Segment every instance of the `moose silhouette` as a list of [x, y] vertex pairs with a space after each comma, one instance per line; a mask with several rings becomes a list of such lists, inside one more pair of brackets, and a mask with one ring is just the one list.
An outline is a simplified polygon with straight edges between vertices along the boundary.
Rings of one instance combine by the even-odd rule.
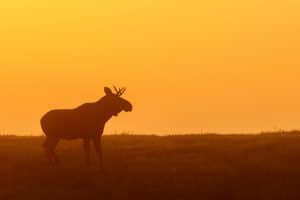
[[104, 87], [105, 96], [93, 103], [85, 103], [74, 109], [70, 109], [52, 110], [45, 114], [41, 119], [41, 127], [46, 136], [46, 139], [43, 145], [47, 159], [48, 159], [49, 163], [55, 165], [61, 163], [55, 152], [55, 148], [61, 139], [69, 140], [78, 139], [83, 139], [83, 146], [85, 154], [85, 160], [87, 165], [90, 165], [90, 142], [93, 141], [95, 149], [99, 158], [100, 168], [103, 169], [103, 164], [101, 140], [104, 128], [106, 123], [112, 116], [117, 116], [121, 111], [132, 112], [132, 104], [121, 97], [127, 88], [119, 88], [114, 87], [115, 93], [108, 87]]

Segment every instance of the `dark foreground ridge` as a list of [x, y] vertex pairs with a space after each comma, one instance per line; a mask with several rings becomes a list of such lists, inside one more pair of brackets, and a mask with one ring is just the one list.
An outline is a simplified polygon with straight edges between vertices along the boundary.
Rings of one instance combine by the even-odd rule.
[[0, 137], [0, 199], [40, 199], [44, 200], [91, 199], [150, 200], [185, 199], [224, 200], [264, 200], [268, 199], [277, 200], [286, 200], [300, 199], [300, 135], [296, 134], [227, 135], [200, 135], [159, 137], [155, 136], [103, 136], [103, 146], [106, 174], [101, 174], [97, 166], [96, 156], [92, 154], [92, 167], [86, 167], [83, 163], [84, 158], [80, 141], [66, 142], [59, 144], [58, 150], [64, 161], [60, 167], [49, 167], [43, 155], [42, 147], [44, 137], [24, 137], [4, 136]]

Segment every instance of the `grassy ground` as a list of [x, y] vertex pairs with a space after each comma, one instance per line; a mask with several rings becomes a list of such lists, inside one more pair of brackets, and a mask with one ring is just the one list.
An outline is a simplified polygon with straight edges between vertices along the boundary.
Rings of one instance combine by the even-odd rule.
[[93, 154], [93, 166], [89, 168], [85, 167], [82, 149], [80, 141], [66, 142], [61, 142], [58, 147], [58, 152], [63, 163], [61, 167], [49, 167], [44, 157], [41, 146], [44, 137], [22, 137], [4, 136], [0, 137], [0, 199], [6, 200], [13, 199], [41, 199], [45, 200], [62, 199], [99, 199], [142, 200], [173, 199], [236, 200], [287, 200], [300, 199], [300, 135], [294, 134], [263, 134], [265, 135], [225, 136], [211, 135], [177, 136], [160, 137], [152, 136], [105, 136], [103, 140], [106, 174], [101, 174], [97, 167], [96, 156]]

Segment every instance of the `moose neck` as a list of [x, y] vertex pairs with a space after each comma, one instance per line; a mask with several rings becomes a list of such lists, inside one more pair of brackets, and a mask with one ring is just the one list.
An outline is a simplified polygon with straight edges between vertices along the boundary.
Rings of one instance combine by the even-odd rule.
[[110, 110], [109, 106], [105, 104], [101, 98], [100, 100], [95, 103], [96, 109], [96, 115], [95, 117], [102, 122], [105, 123], [113, 116], [112, 112]]

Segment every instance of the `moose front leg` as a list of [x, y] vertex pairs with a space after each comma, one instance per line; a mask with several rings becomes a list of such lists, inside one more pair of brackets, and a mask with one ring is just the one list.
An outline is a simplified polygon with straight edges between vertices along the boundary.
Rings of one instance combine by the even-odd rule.
[[94, 136], [93, 140], [96, 152], [98, 156], [99, 160], [99, 166], [101, 171], [103, 171], [104, 170], [103, 163], [102, 145], [102, 140], [101, 142], [102, 137], [100, 133], [99, 135]]
[[90, 166], [90, 139], [88, 138], [84, 138], [83, 141], [83, 145], [85, 157], [85, 161], [87, 166]]

